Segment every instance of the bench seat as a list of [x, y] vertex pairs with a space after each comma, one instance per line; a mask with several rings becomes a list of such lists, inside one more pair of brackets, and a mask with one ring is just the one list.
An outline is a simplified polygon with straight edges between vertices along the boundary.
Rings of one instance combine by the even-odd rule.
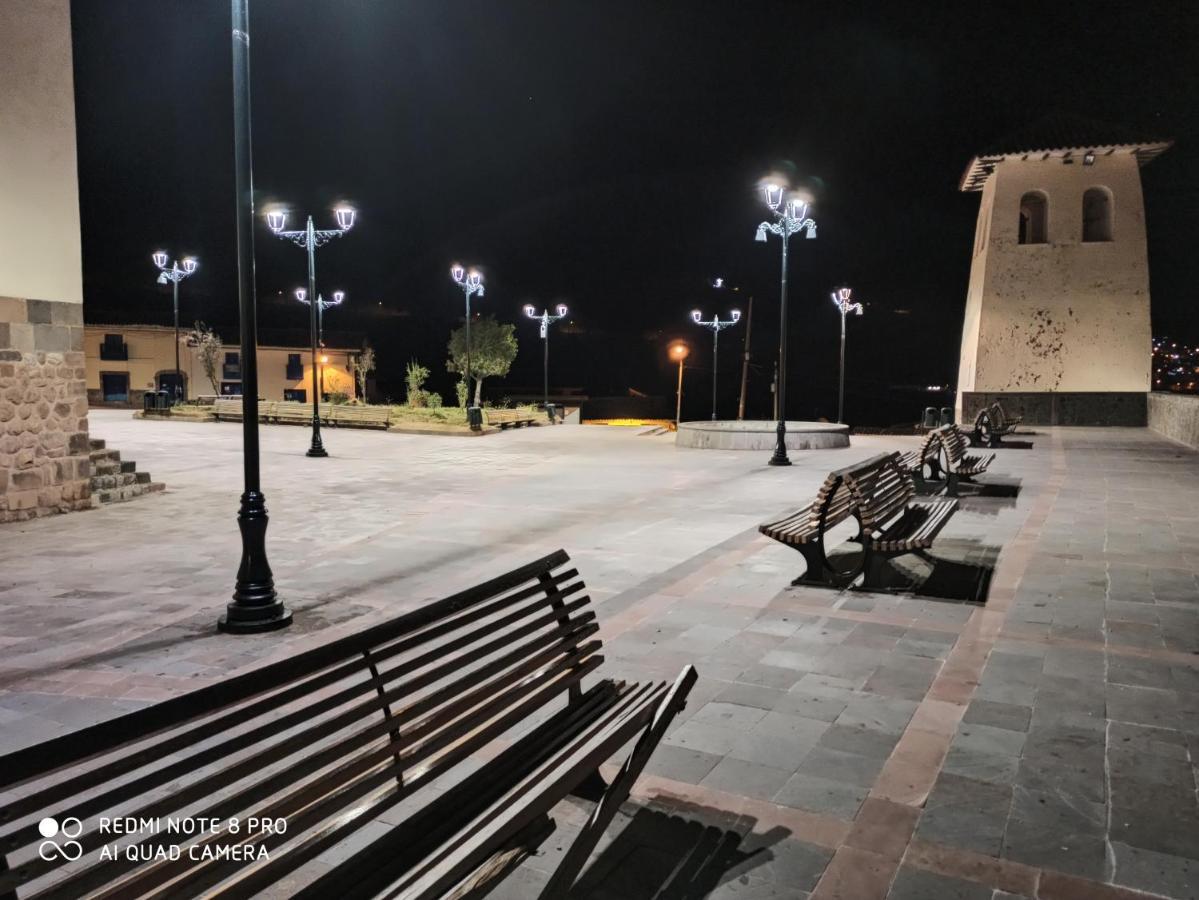
[[[591, 815], [568, 846], [542, 896], [563, 897], [568, 891], [698, 678], [689, 665], [672, 681], [628, 682], [597, 677], [603, 660], [594, 608], [565, 552], [559, 551], [482, 584], [342, 638], [87, 728], [0, 756], [1, 896], [41, 897], [250, 897], [266, 891], [305, 898], [390, 896], [424, 900], [483, 893], [550, 834], [552, 807], [570, 795], [595, 801]], [[100, 831], [101, 817], [147, 819], [202, 816], [219, 823], [199, 833], [114, 835]], [[41, 856], [39, 822], [46, 816], [67, 816], [79, 853]], [[603, 763], [632, 743], [618, 774], [606, 785], [598, 772]], [[285, 822], [285, 828], [249, 830], [250, 818]], [[147, 847], [179, 846], [179, 857], [145, 854]], [[235, 858], [219, 849], [248, 846], [262, 854]], [[104, 855], [116, 843], [142, 852]]]

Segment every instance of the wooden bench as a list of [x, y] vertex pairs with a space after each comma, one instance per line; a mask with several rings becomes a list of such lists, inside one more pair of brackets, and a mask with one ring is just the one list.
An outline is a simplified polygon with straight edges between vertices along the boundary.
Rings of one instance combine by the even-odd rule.
[[346, 404], [338, 404], [331, 407], [331, 421], [334, 426], [341, 427], [378, 428], [386, 429], [389, 425], [390, 407]]
[[537, 420], [529, 411], [516, 409], [508, 410], [500, 410], [487, 408], [485, 412], [488, 425], [497, 425], [502, 431], [510, 426], [517, 427], [534, 424]]
[[[274, 403], [271, 410], [269, 420], [279, 424], [306, 425], [311, 424], [313, 417], [313, 405], [294, 401], [280, 401]], [[332, 406], [328, 404], [320, 404], [320, 424], [329, 426]]]
[[[861, 574], [863, 589], [886, 588], [885, 567], [890, 558], [911, 553], [923, 554], [956, 510], [958, 501], [952, 499], [912, 502], [915, 490], [911, 475], [901, 462], [899, 452], [879, 455], [829, 474], [813, 502], [791, 516], [760, 526], [761, 532], [798, 550], [804, 555], [808, 570], [796, 582], [840, 587], [850, 584]], [[852, 540], [862, 544], [862, 554], [857, 567], [840, 571], [829, 561], [823, 536], [835, 525], [851, 517], [857, 520], [858, 533]]]
[[999, 401], [995, 401], [989, 406], [981, 410], [975, 418], [973, 435], [975, 443], [980, 446], [985, 445], [991, 447], [1001, 446], [1001, 438], [1006, 435], [1014, 433], [1022, 421], [1022, 417], [1008, 417]]
[[[932, 429], [925, 434], [921, 444], [918, 448], [901, 453], [899, 458], [901, 467], [905, 469], [912, 478], [917, 491], [922, 493], [927, 492], [930, 488], [928, 481], [936, 472], [936, 458], [940, 445], [936, 429]], [[927, 468], [929, 474], [928, 478], [924, 475]]]
[[957, 425], [951, 424], [937, 429], [929, 434], [935, 438], [938, 448], [936, 452], [932, 453], [928, 461], [932, 470], [930, 478], [937, 481], [944, 481], [947, 496], [958, 496], [958, 489], [961, 481], [972, 481], [974, 477], [985, 472], [995, 457], [994, 452], [987, 456], [966, 453], [967, 441], [965, 435]]
[[[241, 396], [215, 398], [212, 405], [212, 412], [217, 421], [232, 421], [241, 422], [243, 418], [243, 408]], [[275, 404], [260, 398], [258, 408], [260, 421], [267, 421], [271, 418]]]
[[[554, 826], [548, 815], [558, 801], [598, 788], [594, 810], [564, 854], [542, 897], [564, 897], [698, 677], [687, 665], [674, 682], [637, 683], [594, 678], [603, 660], [594, 611], [566, 552], [558, 551], [496, 579], [351, 635], [194, 691], [0, 757], [0, 838], [5, 856], [0, 871], [0, 897], [78, 897], [98, 892], [110, 897], [248, 897], [273, 887], [288, 897], [388, 897], [421, 898], [480, 896], [490, 882], [507, 874]], [[151, 819], [164, 823], [162, 832], [125, 836], [101, 831], [100, 817]], [[65, 828], [55, 839], [68, 852], [42, 854], [41, 819], [57, 817]], [[166, 822], [181, 816], [219, 820], [200, 834], [166, 833]], [[632, 740], [632, 750], [609, 785], [597, 773], [601, 765]], [[154, 848], [180, 847], [177, 859], [153, 856]], [[286, 826], [252, 826], [250, 817]], [[105, 859], [103, 848], [118, 844], [120, 851]]]

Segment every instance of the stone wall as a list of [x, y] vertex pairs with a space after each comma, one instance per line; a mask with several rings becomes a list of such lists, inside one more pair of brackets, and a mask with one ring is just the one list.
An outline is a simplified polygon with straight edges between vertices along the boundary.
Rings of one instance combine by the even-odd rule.
[[1190, 395], [1161, 392], [1153, 392], [1148, 395], [1148, 424], [1151, 429], [1169, 438], [1199, 450], [1199, 395]]
[[81, 304], [0, 297], [0, 522], [20, 521], [46, 514], [86, 508], [90, 505], [90, 469]]
[[1146, 392], [962, 392], [960, 396], [961, 410], [959, 422], [972, 424], [978, 412], [996, 401], [1000, 402], [1007, 416], [1022, 418], [1025, 425], [1102, 426], [1145, 427], [1146, 423]]

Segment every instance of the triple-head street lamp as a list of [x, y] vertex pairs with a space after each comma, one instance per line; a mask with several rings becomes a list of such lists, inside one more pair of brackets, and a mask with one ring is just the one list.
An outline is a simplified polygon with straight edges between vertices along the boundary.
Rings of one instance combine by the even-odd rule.
[[540, 322], [540, 336], [543, 341], [543, 406], [548, 409], [548, 343], [549, 325], [558, 321], [567, 315], [568, 309], [564, 304], [558, 304], [556, 308], [556, 314], [552, 315], [545, 310], [538, 316], [534, 307], [528, 304], [523, 307], [526, 316]]
[[[267, 225], [277, 237], [290, 240], [306, 250], [308, 262], [308, 286], [306, 296], [316, 296], [315, 255], [316, 248], [349, 231], [354, 226], [355, 210], [347, 206], [340, 206], [334, 210], [338, 229], [315, 230], [311, 216], [307, 217], [306, 229], [302, 230], [285, 230], [287, 211], [276, 209], [267, 212]], [[320, 436], [318, 370], [317, 358], [318, 346], [318, 304], [311, 304], [310, 309], [310, 332], [313, 373], [312, 382], [313, 396], [312, 441], [306, 455], [310, 457], [324, 457], [328, 456]]]
[[465, 328], [466, 354], [465, 381], [467, 388], [467, 406], [471, 405], [469, 401], [471, 385], [470, 381], [471, 365], [471, 338], [470, 333], [471, 315], [470, 308], [472, 295], [484, 296], [484, 288], [481, 273], [473, 269], [468, 272], [460, 265], [456, 264], [451, 267], [451, 278], [463, 289], [465, 297]]
[[180, 339], [179, 328], [179, 282], [191, 275], [197, 270], [198, 262], [194, 257], [188, 256], [179, 261], [170, 259], [165, 251], [160, 250], [152, 253], [152, 259], [159, 271], [156, 283], [163, 284], [170, 282], [173, 286], [174, 326], [175, 330], [175, 382], [172, 403], [178, 400], [180, 395], [184, 391], [180, 368], [179, 343]]
[[851, 312], [859, 316], [863, 315], [863, 307], [861, 303], [853, 302], [851, 298], [852, 288], [844, 287], [832, 292], [831, 297], [841, 316], [840, 347], [840, 369], [838, 411], [837, 422], [841, 423], [843, 419], [844, 386], [845, 378], [846, 342], [846, 317]]
[[766, 243], [768, 231], [781, 237], [782, 253], [780, 300], [779, 368], [776, 397], [778, 421], [776, 448], [768, 464], [778, 466], [790, 465], [785, 443], [786, 423], [785, 396], [787, 332], [787, 269], [789, 236], [806, 230], [806, 237], [813, 240], [816, 236], [816, 223], [808, 214], [808, 202], [794, 193], [784, 201], [784, 187], [775, 183], [768, 183], [763, 186], [764, 200], [774, 214], [776, 221], [760, 223], [755, 240]]
[[[317, 297], [317, 340], [319, 347], [324, 348], [323, 333], [323, 313], [326, 308], [337, 306], [344, 302], [345, 293], [341, 290], [333, 292], [331, 300], [325, 300], [320, 293]], [[305, 305], [309, 305], [307, 290], [303, 288], [296, 288], [295, 295], [297, 300]], [[323, 396], [323, 367], [319, 381], [319, 395]]]
[[717, 418], [717, 373], [718, 351], [718, 338], [720, 331], [737, 323], [741, 315], [739, 310], [735, 309], [730, 312], [730, 320], [721, 320], [717, 314], [712, 320], [703, 320], [701, 312], [697, 310], [692, 310], [691, 317], [696, 324], [711, 329], [714, 337], [713, 352], [713, 378], [711, 418], [714, 422]]

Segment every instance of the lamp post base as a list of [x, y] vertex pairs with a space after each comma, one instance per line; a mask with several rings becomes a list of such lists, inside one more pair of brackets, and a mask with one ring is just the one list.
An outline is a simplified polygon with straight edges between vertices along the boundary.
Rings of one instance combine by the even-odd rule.
[[324, 458], [329, 456], [324, 447], [319, 433], [314, 433], [312, 439], [310, 447], [306, 453], [306, 456], [311, 457]]
[[274, 588], [273, 577], [266, 555], [265, 542], [268, 519], [264, 496], [258, 491], [243, 493], [238, 518], [242, 541], [242, 556], [236, 580], [233, 602], [227, 605], [226, 612], [218, 621], [219, 630], [229, 633], [252, 633], [281, 629], [291, 624], [293, 614], [278, 599]]
[[777, 428], [777, 441], [774, 452], [768, 464], [772, 466], [790, 466], [791, 462], [787, 456], [785, 438], [785, 422], [779, 421]]

